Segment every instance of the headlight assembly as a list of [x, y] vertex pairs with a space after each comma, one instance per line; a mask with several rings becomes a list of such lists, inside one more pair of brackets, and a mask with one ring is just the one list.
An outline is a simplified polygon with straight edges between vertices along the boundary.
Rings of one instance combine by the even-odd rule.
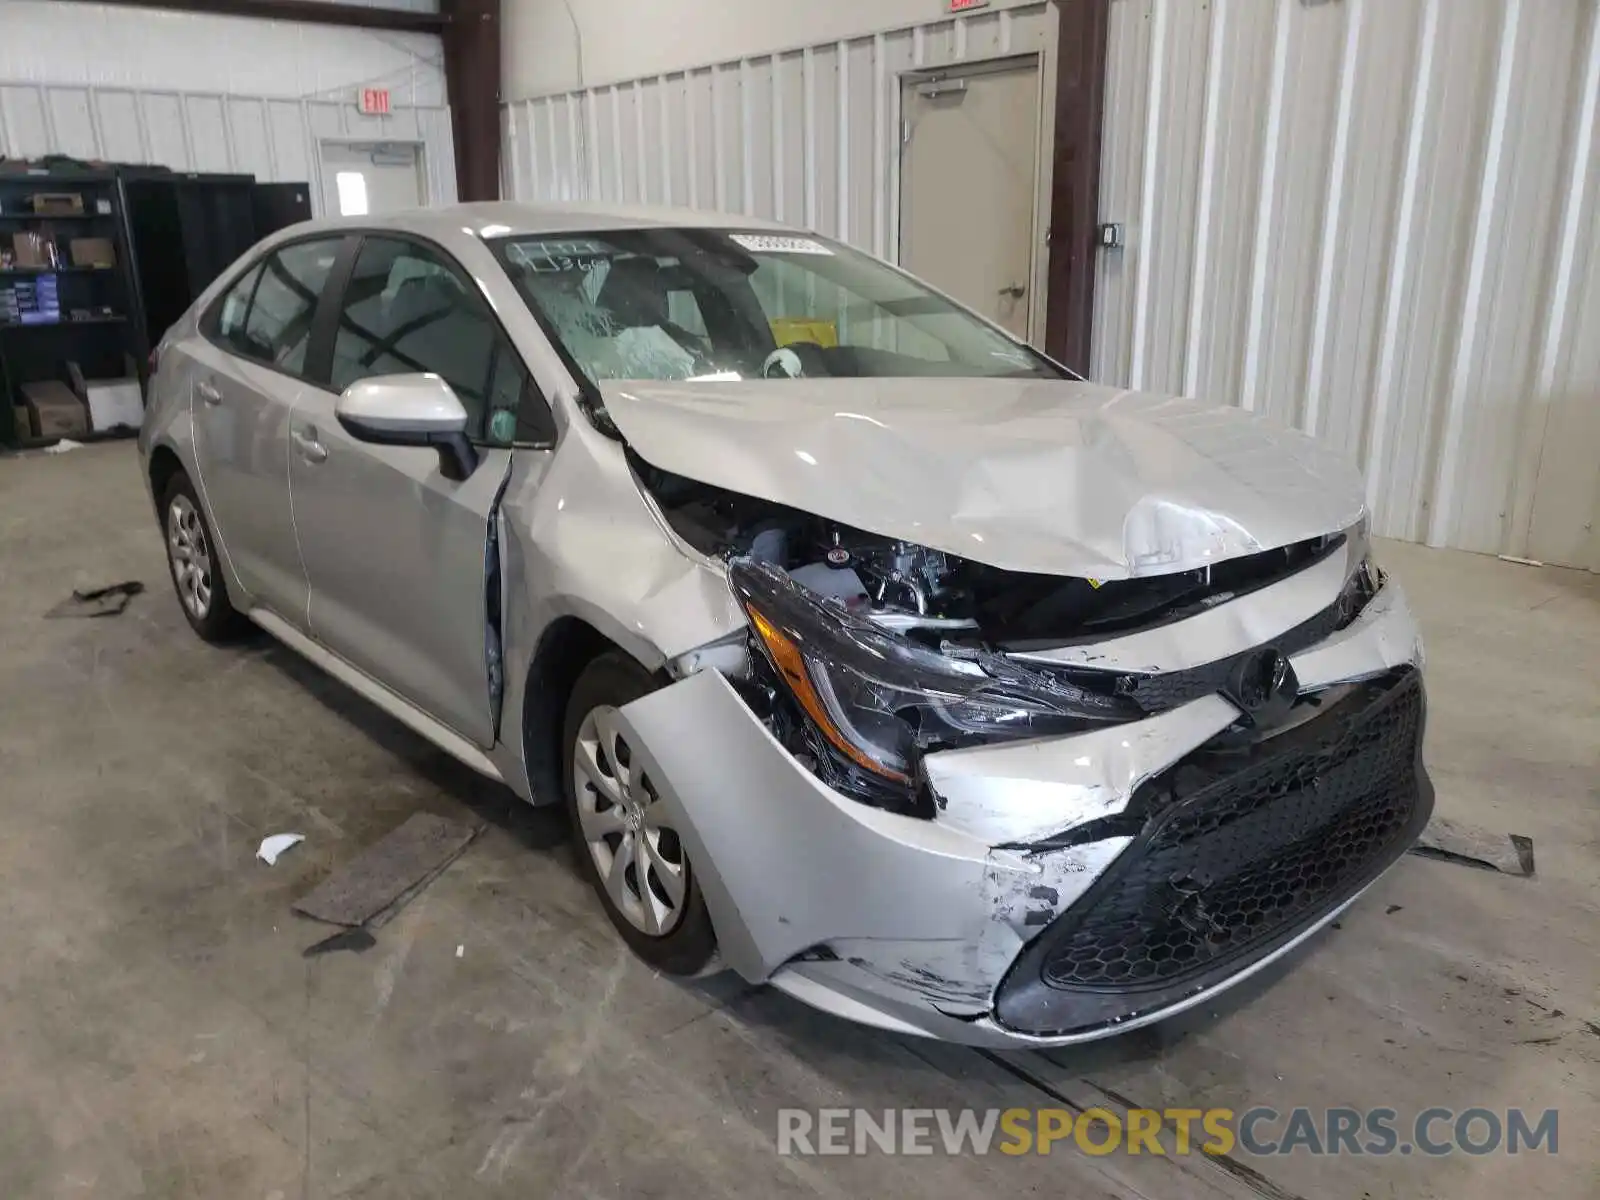
[[1346, 530], [1346, 562], [1351, 566], [1340, 599], [1339, 627], [1343, 628], [1356, 618], [1375, 595], [1382, 589], [1385, 578], [1373, 555], [1370, 536], [1370, 517], [1364, 515], [1358, 524]]
[[861, 772], [874, 801], [883, 789], [904, 793], [914, 788], [917, 759], [924, 752], [970, 744], [1056, 735], [1138, 718], [1141, 714], [1121, 697], [1099, 694], [1022, 668], [1001, 657], [978, 651], [939, 653], [824, 601], [792, 582], [784, 571], [769, 564], [741, 558], [730, 566], [730, 583], [749, 617], [756, 644], [828, 753], [847, 766], [845, 778]]

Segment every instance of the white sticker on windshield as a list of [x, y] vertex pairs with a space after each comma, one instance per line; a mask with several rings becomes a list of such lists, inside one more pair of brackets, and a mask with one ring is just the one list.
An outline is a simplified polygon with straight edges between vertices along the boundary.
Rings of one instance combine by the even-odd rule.
[[816, 240], [801, 237], [747, 234], [730, 234], [730, 240], [747, 250], [759, 253], [781, 253], [832, 256], [835, 252]]

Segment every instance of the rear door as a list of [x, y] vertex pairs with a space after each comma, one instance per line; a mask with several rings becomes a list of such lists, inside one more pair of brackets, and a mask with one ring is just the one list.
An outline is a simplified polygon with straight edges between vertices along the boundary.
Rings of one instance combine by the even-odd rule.
[[[403, 237], [370, 235], [363, 241], [338, 308], [329, 373], [330, 391], [307, 390], [296, 405], [290, 421], [292, 509], [310, 587], [310, 633], [317, 641], [472, 742], [487, 747], [494, 741], [486, 580], [489, 518], [507, 474], [522, 404], [529, 388], [526, 370], [470, 278], [437, 246]], [[362, 378], [431, 371], [450, 383], [469, 414], [469, 434], [479, 446], [480, 464], [464, 482], [445, 478], [435, 449], [375, 445], [356, 441], [335, 419], [335, 393]]]
[[262, 605], [303, 628], [308, 587], [299, 557], [288, 493], [289, 412], [306, 383], [314, 321], [342, 240], [324, 237], [281, 246], [244, 273], [201, 320], [201, 337], [190, 342], [196, 451], [200, 480], [219, 540], [252, 604]]

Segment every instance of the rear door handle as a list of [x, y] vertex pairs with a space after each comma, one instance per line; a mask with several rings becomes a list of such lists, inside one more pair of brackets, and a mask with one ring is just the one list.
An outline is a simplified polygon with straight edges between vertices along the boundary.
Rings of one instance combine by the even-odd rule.
[[200, 380], [196, 386], [196, 390], [207, 405], [216, 406], [220, 404], [222, 399], [220, 391], [214, 384], [207, 380]]
[[291, 437], [301, 455], [308, 463], [319, 464], [327, 460], [328, 452], [325, 446], [317, 440], [315, 428], [303, 430], [295, 430], [291, 432]]

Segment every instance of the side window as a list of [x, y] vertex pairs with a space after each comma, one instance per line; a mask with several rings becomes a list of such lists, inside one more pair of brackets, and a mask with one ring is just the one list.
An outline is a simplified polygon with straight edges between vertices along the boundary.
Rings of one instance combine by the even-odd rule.
[[236, 353], [245, 354], [250, 353], [244, 337], [244, 328], [249, 306], [262, 270], [258, 264], [243, 275], [235, 285], [225, 293], [219, 304], [212, 310], [210, 334], [222, 345]]
[[303, 374], [314, 315], [338, 251], [337, 239], [291, 244], [265, 261], [243, 328], [243, 347], [238, 352], [267, 363], [291, 374]]
[[343, 302], [334, 347], [331, 384], [337, 391], [367, 377], [423, 372], [436, 373], [449, 383], [469, 414], [469, 435], [506, 443], [519, 436], [517, 418], [527, 375], [518, 355], [504, 339], [484, 302], [437, 252], [412, 242], [369, 236], [362, 245]]

